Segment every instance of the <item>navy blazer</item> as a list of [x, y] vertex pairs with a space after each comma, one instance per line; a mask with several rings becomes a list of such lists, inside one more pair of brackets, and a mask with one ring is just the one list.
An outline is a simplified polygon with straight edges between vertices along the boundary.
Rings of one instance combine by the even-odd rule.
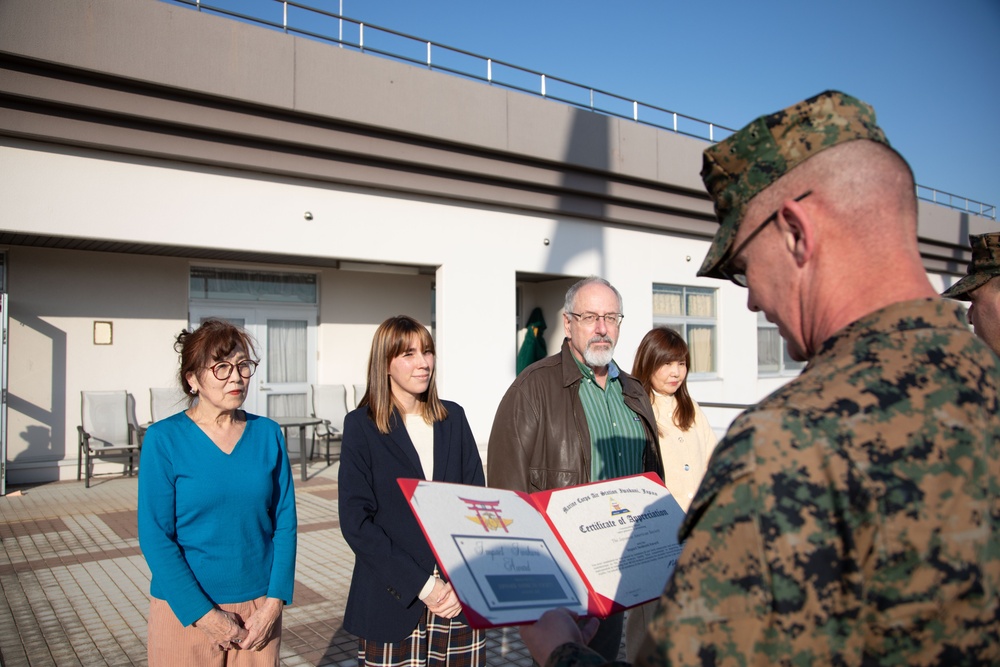
[[[417, 452], [398, 414], [392, 414], [390, 434], [380, 434], [364, 406], [349, 413], [345, 420], [339, 474], [339, 508], [341, 531], [355, 555], [355, 564], [344, 617], [344, 629], [369, 641], [400, 642], [413, 631], [426, 607], [417, 597], [436, 565], [433, 554], [397, 482], [398, 478], [425, 478]], [[456, 403], [443, 401], [449, 416], [434, 424], [434, 461], [433, 480], [485, 486], [485, 478], [479, 453], [463, 409]]]

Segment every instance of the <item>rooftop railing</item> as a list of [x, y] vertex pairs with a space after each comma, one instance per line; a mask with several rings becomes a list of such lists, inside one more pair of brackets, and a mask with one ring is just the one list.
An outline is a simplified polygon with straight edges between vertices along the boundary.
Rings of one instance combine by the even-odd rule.
[[980, 202], [964, 197], [917, 184], [916, 189], [918, 198], [954, 209], [975, 214], [995, 220], [997, 219], [997, 209], [995, 205]]
[[[191, 6], [199, 10], [283, 31], [292, 34], [478, 81], [554, 100], [580, 108], [712, 142], [720, 141], [734, 133], [734, 129], [592, 87], [457, 48], [431, 42], [405, 33], [352, 19], [341, 14], [290, 0], [264, 0], [273, 6], [274, 12], [261, 11], [254, 15], [238, 11], [249, 4], [242, 0], [162, 0], [171, 4]], [[927, 187], [917, 185], [917, 196], [921, 199], [996, 220], [996, 206]]]

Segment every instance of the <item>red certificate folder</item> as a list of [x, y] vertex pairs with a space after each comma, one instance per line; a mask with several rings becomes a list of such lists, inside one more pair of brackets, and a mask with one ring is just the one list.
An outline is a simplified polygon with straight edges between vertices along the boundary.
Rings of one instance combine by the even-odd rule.
[[514, 491], [412, 479], [398, 480], [447, 580], [453, 585], [469, 623], [477, 629], [532, 622], [550, 608], [565, 607], [579, 614], [603, 617], [659, 597], [683, 546], [677, 542], [677, 531], [685, 514], [655, 473], [633, 476], [530, 494]]

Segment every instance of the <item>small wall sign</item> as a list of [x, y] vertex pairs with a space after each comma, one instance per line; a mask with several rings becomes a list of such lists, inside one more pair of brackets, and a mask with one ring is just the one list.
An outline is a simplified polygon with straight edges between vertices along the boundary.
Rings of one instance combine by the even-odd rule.
[[113, 325], [111, 321], [94, 321], [93, 330], [93, 340], [95, 345], [111, 345], [113, 341]]

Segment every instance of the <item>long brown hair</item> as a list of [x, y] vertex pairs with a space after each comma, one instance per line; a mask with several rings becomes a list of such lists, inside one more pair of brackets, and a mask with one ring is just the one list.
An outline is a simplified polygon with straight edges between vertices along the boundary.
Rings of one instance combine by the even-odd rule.
[[[411, 347], [411, 341], [415, 338], [421, 351], [435, 352], [434, 342], [428, 330], [413, 318], [400, 314], [385, 320], [377, 329], [373, 338], [368, 366], [367, 389], [358, 406], [368, 407], [368, 415], [382, 434], [389, 434], [395, 413], [402, 411], [392, 393], [389, 378], [389, 368], [391, 361]], [[443, 420], [447, 415], [447, 411], [437, 395], [436, 384], [436, 363], [427, 389], [418, 399], [421, 405], [421, 415], [428, 424]]]
[[[633, 365], [632, 375], [641, 382], [648, 395], [652, 398], [653, 394], [651, 379], [653, 375], [661, 366], [676, 361], [683, 361], [690, 370], [690, 355], [688, 346], [682, 337], [675, 331], [666, 327], [654, 327], [645, 335], [639, 345]], [[687, 374], [675, 393], [676, 405], [672, 420], [681, 430], [686, 431], [694, 424], [695, 414], [694, 404], [687, 390]]]
[[214, 318], [204, 320], [199, 327], [193, 330], [183, 330], [176, 338], [174, 348], [180, 355], [179, 383], [190, 405], [194, 399], [187, 377], [190, 372], [196, 376], [214, 362], [225, 360], [239, 346], [251, 360], [256, 360], [256, 353], [253, 339], [246, 331], [226, 321]]

